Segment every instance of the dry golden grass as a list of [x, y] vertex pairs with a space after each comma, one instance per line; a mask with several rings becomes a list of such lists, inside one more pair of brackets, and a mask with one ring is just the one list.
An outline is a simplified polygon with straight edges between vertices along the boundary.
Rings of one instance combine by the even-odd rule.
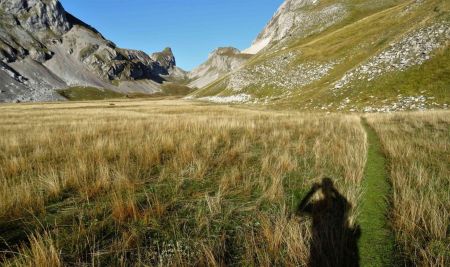
[[43, 235], [39, 234], [34, 234], [29, 237], [29, 241], [30, 243], [29, 247], [24, 247], [19, 250], [19, 257], [17, 257], [12, 261], [6, 262], [5, 267], [19, 266], [34, 267], [38, 266], [47, 267], [59, 267], [63, 266], [61, 259], [60, 251], [58, 251], [55, 242], [52, 238], [48, 233], [44, 233]]
[[12, 105], [0, 106], [0, 226], [8, 230], [0, 233], [1, 237], [8, 245], [2, 247], [22, 254], [3, 253], [3, 261], [11, 263], [38, 263], [43, 255], [48, 255], [55, 263], [67, 265], [243, 265], [305, 265], [308, 259], [309, 220], [290, 217], [301, 198], [311, 185], [325, 175], [335, 178], [337, 186], [355, 207], [351, 219], [355, 221], [360, 187], [366, 156], [366, 136], [357, 116], [282, 113], [246, 110], [234, 107], [205, 105], [179, 101], [141, 101], [97, 102]]
[[368, 117], [369, 122], [377, 132], [382, 142], [390, 163], [390, 174], [393, 187], [393, 206], [392, 215], [393, 225], [398, 242], [407, 258], [417, 266], [450, 266], [450, 234], [449, 230], [450, 218], [450, 112], [441, 112], [411, 113], [388, 115], [373, 115]]
[[[314, 183], [326, 175], [334, 178], [337, 187], [353, 206], [350, 216], [351, 225], [357, 222], [361, 184], [367, 153], [366, 134], [357, 115], [261, 111], [172, 100], [132, 100], [112, 102], [92, 102], [12, 105], [0, 105], [0, 252], [0, 263], [8, 265], [40, 266], [44, 259], [51, 259], [49, 266], [67, 265], [84, 266], [171, 266], [204, 265], [299, 266], [308, 264], [311, 220], [292, 216], [300, 200]], [[424, 265], [442, 265], [448, 262], [448, 242], [449, 191], [448, 176], [449, 112], [369, 116], [368, 120], [380, 135], [390, 162], [391, 177], [394, 185], [393, 221], [398, 241], [406, 257]]]

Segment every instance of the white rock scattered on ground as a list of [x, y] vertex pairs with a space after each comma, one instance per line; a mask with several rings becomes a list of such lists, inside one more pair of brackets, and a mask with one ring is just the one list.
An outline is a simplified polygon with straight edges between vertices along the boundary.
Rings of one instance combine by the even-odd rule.
[[352, 82], [358, 80], [367, 81], [371, 81], [385, 73], [397, 71], [402, 71], [412, 66], [419, 65], [430, 59], [430, 54], [436, 49], [443, 46], [446, 42], [450, 40], [450, 24], [446, 23], [441, 23], [417, 30], [406, 35], [401, 41], [392, 44], [384, 51], [368, 60], [368, 62], [346, 73], [339, 81], [334, 84], [334, 89], [337, 90], [346, 87]]
[[324, 77], [333, 67], [337, 63], [333, 62], [323, 63], [311, 62], [300, 64], [292, 64], [298, 55], [292, 51], [271, 59], [261, 64], [255, 66], [243, 68], [231, 74], [229, 80], [228, 87], [234, 91], [238, 92], [250, 86], [259, 87], [261, 88], [268, 87], [280, 88], [290, 90], [307, 85]]
[[[209, 102], [225, 104], [230, 103], [246, 103], [250, 101], [251, 101], [252, 97], [250, 95], [246, 94], [237, 94], [239, 95], [225, 96], [213, 96], [198, 98], [198, 100], [205, 101], [209, 101]], [[184, 99], [193, 99], [188, 97]]]

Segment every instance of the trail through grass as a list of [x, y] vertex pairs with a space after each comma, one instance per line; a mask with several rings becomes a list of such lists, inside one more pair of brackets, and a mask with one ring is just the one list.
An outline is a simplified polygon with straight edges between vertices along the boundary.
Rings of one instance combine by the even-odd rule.
[[388, 199], [391, 189], [388, 179], [388, 174], [386, 168], [386, 159], [381, 149], [381, 144], [375, 132], [367, 123], [366, 119], [363, 117], [362, 122], [367, 133], [368, 143], [369, 144], [367, 162], [364, 175], [363, 184], [363, 195], [361, 201], [359, 220], [361, 226], [362, 232], [359, 244], [361, 262], [361, 266], [392, 266], [393, 262], [394, 238], [387, 224], [388, 220], [387, 215], [389, 204]]

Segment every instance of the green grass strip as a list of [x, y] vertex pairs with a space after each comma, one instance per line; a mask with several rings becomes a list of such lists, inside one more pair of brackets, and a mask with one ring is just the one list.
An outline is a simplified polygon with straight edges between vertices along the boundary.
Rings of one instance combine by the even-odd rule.
[[388, 224], [389, 197], [391, 193], [391, 188], [386, 167], [386, 159], [383, 153], [380, 141], [376, 133], [368, 124], [364, 117], [362, 123], [367, 133], [368, 143], [368, 157], [363, 180], [363, 195], [361, 201], [359, 220], [362, 232], [359, 242], [360, 262], [360, 266], [394, 266], [394, 237]]

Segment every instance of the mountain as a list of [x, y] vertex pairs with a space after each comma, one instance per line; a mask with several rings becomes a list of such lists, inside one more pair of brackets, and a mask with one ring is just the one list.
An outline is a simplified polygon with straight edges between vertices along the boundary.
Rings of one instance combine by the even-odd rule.
[[282, 4], [268, 24], [258, 36], [250, 48], [246, 49], [244, 52], [253, 54], [257, 53], [269, 45], [282, 41], [284, 42], [291, 38], [302, 38], [315, 32], [319, 32], [332, 25], [344, 19], [346, 15], [346, 9], [344, 4], [339, 1], [334, 1], [324, 5], [317, 0], [287, 0]]
[[172, 75], [176, 76], [185, 75], [181, 69], [177, 68], [175, 58], [170, 48], [166, 48], [164, 51], [150, 55], [140, 51], [119, 48], [112, 42], [103, 37], [97, 30], [65, 11], [58, 0], [0, 0], [0, 101], [42, 101], [64, 99], [57, 93], [57, 89], [76, 87], [96, 87], [101, 91], [110, 90], [122, 93], [152, 93], [161, 91], [161, 83]]
[[446, 0], [383, 0], [377, 1], [357, 0], [286, 0], [245, 53], [257, 53], [237, 70], [230, 72], [221, 78], [188, 96], [219, 101], [227, 99], [250, 103], [262, 103], [278, 107], [291, 107], [300, 109], [332, 111], [337, 110], [360, 111], [385, 111], [447, 108], [450, 102], [450, 2]]
[[173, 53], [171, 48], [169, 47], [168, 47], [163, 50], [164, 51], [153, 53], [151, 56], [151, 58], [155, 61], [160, 63], [160, 65], [166, 69], [170, 69], [175, 67], [176, 65], [176, 60]]
[[241, 53], [241, 51], [235, 48], [231, 47], [221, 47], [213, 51], [208, 57], [207, 61], [191, 71], [188, 76], [190, 80], [189, 86], [193, 88], [201, 88], [216, 80], [222, 76], [228, 73], [233, 70], [237, 69], [245, 63], [253, 55], [249, 54]]

